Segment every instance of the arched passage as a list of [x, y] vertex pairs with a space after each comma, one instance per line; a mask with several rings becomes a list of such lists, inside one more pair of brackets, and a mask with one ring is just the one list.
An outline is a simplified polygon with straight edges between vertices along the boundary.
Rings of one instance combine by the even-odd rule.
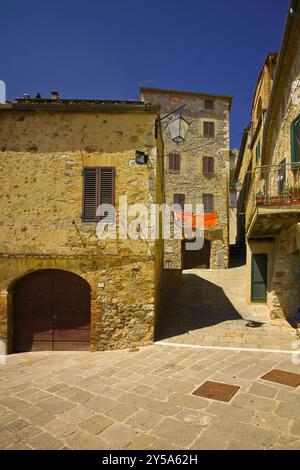
[[182, 240], [182, 265], [183, 269], [204, 268], [210, 269], [210, 262], [211, 242], [205, 238], [203, 246], [200, 250], [186, 250], [186, 240]]
[[33, 272], [23, 277], [16, 282], [13, 292], [13, 352], [44, 350], [90, 350], [90, 312], [91, 308], [90, 291], [90, 286], [84, 279], [77, 275], [67, 271], [55, 269], [46, 269]]

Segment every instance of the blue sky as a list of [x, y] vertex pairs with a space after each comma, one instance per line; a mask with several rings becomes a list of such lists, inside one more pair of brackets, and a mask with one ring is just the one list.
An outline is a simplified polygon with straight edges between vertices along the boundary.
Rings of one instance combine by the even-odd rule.
[[237, 0], [86, 0], [0, 0], [0, 79], [5, 80], [7, 85], [7, 99], [12, 100], [26, 92], [33, 96], [39, 91], [47, 98], [51, 90], [57, 90], [63, 98], [137, 99], [140, 80], [144, 85], [230, 95], [234, 96], [231, 118], [232, 147], [239, 146], [242, 131], [250, 119], [251, 98], [256, 79], [267, 52], [277, 51], [280, 45], [289, 4], [289, 0], [249, 0], [245, 2]]

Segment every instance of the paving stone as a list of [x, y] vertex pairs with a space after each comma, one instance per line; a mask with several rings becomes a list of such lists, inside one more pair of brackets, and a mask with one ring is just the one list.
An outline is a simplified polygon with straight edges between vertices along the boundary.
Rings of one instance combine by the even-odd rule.
[[65, 441], [70, 448], [76, 450], [105, 450], [108, 448], [106, 443], [98, 436], [93, 436], [89, 434], [84, 432], [79, 431], [73, 434], [72, 434], [65, 439]]
[[254, 409], [243, 408], [231, 406], [226, 403], [217, 402], [213, 402], [205, 411], [209, 414], [217, 416], [224, 418], [230, 418], [238, 421], [245, 422], [250, 422], [254, 415]]
[[38, 401], [38, 406], [42, 408], [51, 413], [58, 414], [63, 412], [75, 406], [75, 404], [69, 401], [60, 398], [58, 397], [52, 396], [50, 397], [45, 399], [39, 402]]
[[117, 402], [108, 398], [104, 397], [99, 398], [97, 397], [84, 402], [84, 406], [98, 413], [103, 413], [110, 410], [111, 409], [117, 405]]
[[126, 423], [134, 428], [137, 428], [143, 430], [147, 430], [145, 431], [151, 430], [162, 421], [163, 417], [148, 411], [141, 411], [129, 418], [126, 422]]
[[279, 417], [273, 413], [261, 411], [257, 411], [256, 415], [254, 416], [251, 424], [260, 427], [267, 429], [274, 430], [281, 433], [285, 434], [289, 434], [291, 426], [291, 420], [287, 418]]
[[169, 397], [168, 401], [170, 404], [174, 404], [181, 407], [181, 408], [204, 409], [208, 407], [209, 405], [209, 401], [205, 399], [199, 397], [188, 395], [177, 393], [175, 393]]
[[154, 401], [148, 402], [146, 403], [145, 408], [146, 409], [157, 414], [164, 416], [172, 416], [176, 414], [180, 411], [180, 408], [172, 404], [165, 402], [157, 400], [152, 400]]
[[201, 435], [189, 448], [189, 450], [224, 450], [227, 444], [227, 440], [223, 438], [225, 437], [217, 434], [213, 434], [209, 431], [204, 431]]
[[28, 441], [28, 444], [37, 450], [56, 450], [60, 449], [63, 445], [63, 443], [47, 433], [43, 433], [34, 437]]
[[55, 437], [59, 439], [64, 438], [77, 431], [79, 429], [75, 425], [63, 420], [63, 419], [59, 418], [55, 418], [54, 420], [47, 423], [43, 426], [46, 431]]
[[115, 448], [122, 449], [128, 445], [134, 440], [138, 437], [139, 433], [136, 429], [122, 423], [115, 423], [103, 431], [99, 436], [110, 444], [114, 446]]
[[17, 433], [25, 428], [29, 426], [29, 422], [21, 419], [18, 419], [6, 425], [5, 428], [6, 429], [11, 432], [13, 433]]
[[113, 424], [113, 421], [107, 417], [100, 415], [95, 415], [80, 423], [79, 426], [85, 431], [93, 435], [96, 435], [100, 433], [112, 424]]
[[127, 445], [125, 447], [126, 450], [144, 450], [149, 448], [157, 439], [153, 436], [146, 434], [142, 434], [144, 435], [139, 436], [132, 441]]
[[203, 427], [207, 427], [215, 418], [214, 416], [203, 413], [200, 411], [193, 409], [186, 409], [181, 411], [174, 417], [178, 420], [181, 421], [181, 420], [187, 423], [195, 424], [195, 425]]
[[260, 397], [246, 393], [240, 393], [233, 399], [232, 404], [234, 406], [248, 408], [255, 410], [272, 411], [276, 408], [277, 404], [275, 400], [263, 397]]
[[3, 450], [15, 443], [21, 440], [19, 436], [7, 430], [1, 430], [0, 433], [0, 450]]
[[176, 445], [183, 446], [185, 447], [189, 445], [195, 440], [202, 430], [200, 427], [173, 419], [167, 418], [160, 423], [152, 432], [152, 434], [167, 440]]
[[138, 411], [138, 408], [126, 403], [122, 404], [120, 404], [115, 407], [106, 413], [106, 415], [118, 421], [123, 421], [128, 418], [134, 414]]
[[291, 429], [291, 433], [295, 435], [300, 435], [300, 420], [297, 420], [293, 422]]
[[277, 392], [277, 390], [275, 387], [271, 387], [260, 383], [255, 383], [253, 384], [252, 384], [249, 390], [249, 393], [252, 394], [264, 397], [273, 398], [274, 398]]
[[298, 414], [297, 410], [299, 409], [295, 407], [295, 403], [294, 403], [291, 401], [287, 402], [281, 402], [275, 410], [274, 413], [279, 416], [291, 419], [293, 419], [297, 418]]
[[53, 420], [53, 414], [48, 412], [49, 411], [44, 411], [40, 413], [35, 415], [30, 418], [31, 423], [37, 425], [37, 426], [41, 426]]

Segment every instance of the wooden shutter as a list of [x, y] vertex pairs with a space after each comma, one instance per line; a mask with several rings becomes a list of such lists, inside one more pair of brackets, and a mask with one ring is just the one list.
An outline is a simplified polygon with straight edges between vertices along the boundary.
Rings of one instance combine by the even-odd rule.
[[203, 198], [204, 212], [206, 213], [210, 212], [214, 212], [214, 196], [211, 194], [203, 194]]
[[83, 186], [83, 217], [82, 217], [84, 221], [94, 221], [96, 217], [97, 199], [97, 168], [84, 168], [83, 173], [83, 179], [84, 177]]
[[298, 116], [293, 122], [291, 126], [291, 161], [294, 162], [300, 162], [300, 113]]
[[[107, 215], [103, 211], [96, 218], [97, 207], [101, 204], [108, 204], [115, 205], [115, 169], [111, 167], [86, 167], [83, 171], [83, 175], [84, 179], [83, 184], [83, 215], [82, 219], [85, 221], [96, 221], [96, 219], [100, 220]], [[113, 213], [109, 214], [108, 212], [106, 222], [113, 222]]]
[[169, 157], [169, 170], [172, 171], [180, 171], [180, 154], [170, 154]]
[[215, 124], [214, 122], [206, 121], [202, 124], [204, 124], [204, 137], [208, 137], [212, 138], [215, 137]]
[[203, 157], [203, 174], [206, 175], [213, 175], [214, 173], [214, 158], [212, 157]]

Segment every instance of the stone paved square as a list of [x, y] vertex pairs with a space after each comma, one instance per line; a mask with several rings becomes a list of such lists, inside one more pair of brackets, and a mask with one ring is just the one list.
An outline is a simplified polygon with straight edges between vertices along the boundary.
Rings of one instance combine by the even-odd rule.
[[[292, 363], [292, 355], [287, 353], [239, 350], [222, 350], [160, 345], [156, 344], [131, 352], [125, 350], [106, 352], [40, 352], [8, 355], [6, 365], [0, 368], [0, 448], [5, 449], [154, 449], [162, 450], [173, 449], [300, 449], [300, 389], [263, 381], [261, 377], [261, 370], [267, 371], [273, 368], [300, 372], [300, 366]], [[208, 380], [215, 380], [216, 376], [222, 377], [223, 382], [239, 385], [240, 389], [228, 404], [192, 395], [196, 387]], [[48, 381], [39, 379], [47, 375]], [[120, 379], [120, 371], [125, 372]], [[72, 379], [76, 376], [76, 386]]]

